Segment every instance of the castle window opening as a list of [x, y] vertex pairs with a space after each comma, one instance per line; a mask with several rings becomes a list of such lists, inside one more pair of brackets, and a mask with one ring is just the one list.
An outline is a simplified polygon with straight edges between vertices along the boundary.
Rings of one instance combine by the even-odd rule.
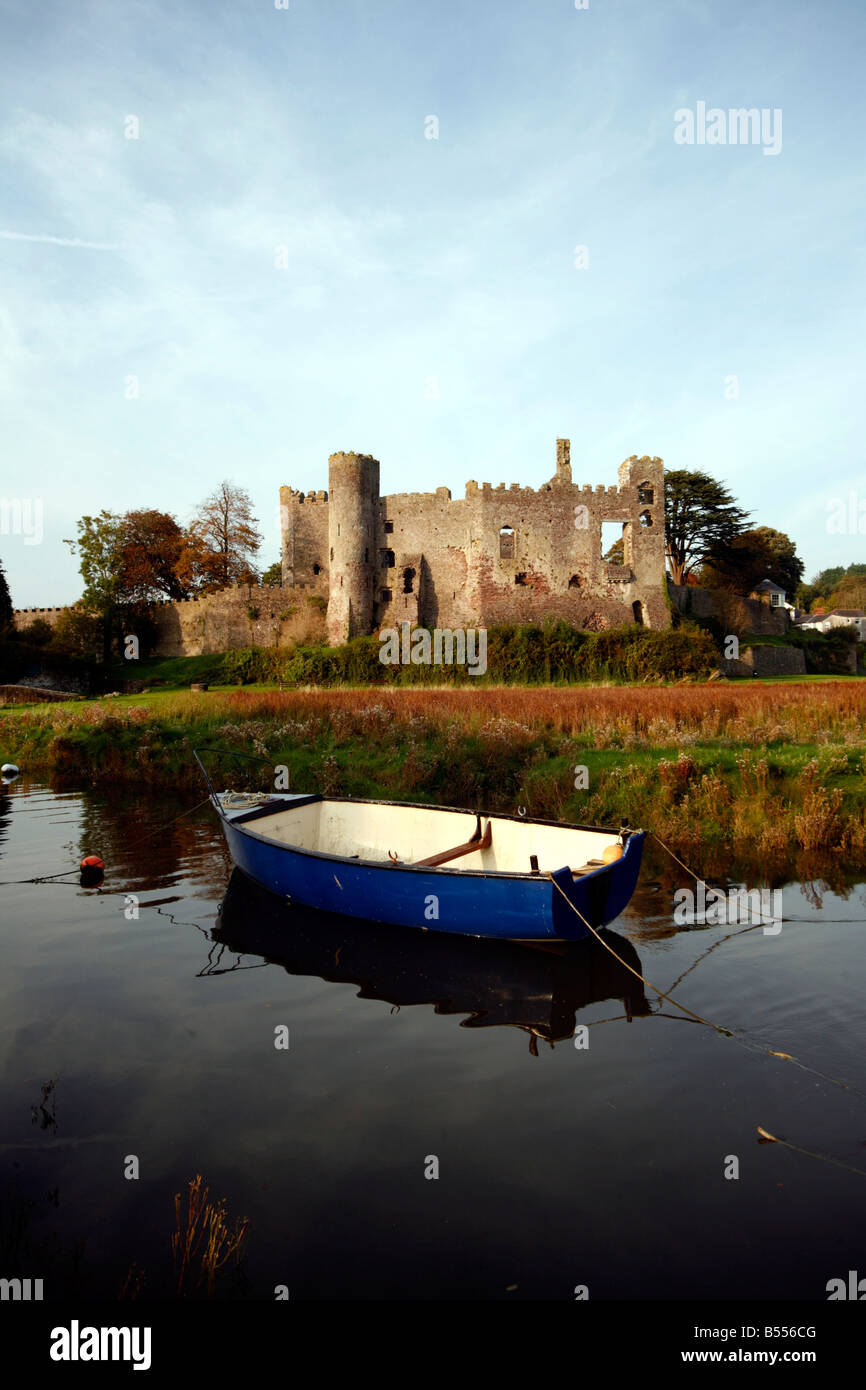
[[515, 551], [515, 534], [513, 529], [509, 526], [504, 526], [500, 529], [499, 536], [499, 547], [500, 559], [513, 559]]
[[332, 563], [334, 559], [334, 549], [332, 546], [330, 549], [330, 559]]
[[645, 627], [645, 612], [643, 603], [637, 599], [632, 606], [635, 624]]
[[389, 549], [382, 549], [380, 552], [380, 568], [391, 568], [395, 566], [395, 558], [393, 550]]
[[623, 524], [619, 522], [601, 522], [601, 554], [605, 563], [620, 565], [624, 564], [624, 542], [623, 538], [624, 528]]
[[580, 587], [581, 583], [579, 576], [574, 574], [569, 578], [568, 585], [568, 589], [575, 589]]
[[411, 594], [413, 591], [413, 583], [416, 573], [415, 568], [407, 567], [403, 572], [403, 594]]
[[654, 488], [647, 482], [645, 481], [638, 485], [637, 497], [640, 505], [653, 505], [654, 501]]
[[337, 537], [339, 538], [341, 534], [341, 525], [338, 521], [337, 526]]
[[515, 575], [515, 584], [521, 586], [526, 586], [527, 582], [527, 575], [525, 572], [521, 572]]
[[369, 562], [369, 549], [365, 547], [364, 556], [364, 562], [367, 563]]
[[642, 528], [648, 528], [653, 526], [653, 520], [651, 514], [647, 511], [644, 511], [640, 513], [639, 521]]
[[312, 567], [312, 571], [314, 575], [319, 575], [321, 568], [318, 563], [314, 563]]
[[387, 535], [393, 533], [393, 521], [387, 520], [384, 523], [384, 531]]
[[379, 595], [381, 603], [389, 603], [392, 599], [392, 590], [389, 588], [382, 588]]

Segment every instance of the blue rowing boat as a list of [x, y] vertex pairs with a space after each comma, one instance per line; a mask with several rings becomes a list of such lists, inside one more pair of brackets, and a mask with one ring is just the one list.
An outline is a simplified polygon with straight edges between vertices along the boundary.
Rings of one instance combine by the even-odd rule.
[[196, 752], [234, 864], [259, 885], [286, 900], [330, 912], [382, 923], [469, 936], [540, 942], [578, 940], [614, 921], [629, 903], [637, 883], [645, 836], [643, 830], [596, 828], [506, 814], [486, 816], [448, 807], [325, 796], [320, 794], [217, 792]]

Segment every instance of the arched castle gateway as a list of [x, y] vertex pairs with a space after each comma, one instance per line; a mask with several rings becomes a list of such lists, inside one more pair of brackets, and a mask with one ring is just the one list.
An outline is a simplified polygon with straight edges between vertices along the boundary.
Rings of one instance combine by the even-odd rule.
[[[539, 489], [468, 482], [464, 499], [453, 499], [449, 490], [379, 496], [379, 462], [370, 456], [338, 452], [329, 459], [329, 492], [305, 493], [281, 487], [282, 584], [326, 599], [328, 636], [332, 643], [406, 621], [430, 628], [487, 626], [505, 622], [528, 623], [558, 616], [581, 628], [597, 630], [637, 622], [656, 628], [670, 626], [665, 577], [663, 460], [632, 456], [618, 467], [618, 487], [578, 486], [571, 481], [570, 441], [559, 439], [554, 477]], [[603, 558], [621, 536], [615, 563]]]

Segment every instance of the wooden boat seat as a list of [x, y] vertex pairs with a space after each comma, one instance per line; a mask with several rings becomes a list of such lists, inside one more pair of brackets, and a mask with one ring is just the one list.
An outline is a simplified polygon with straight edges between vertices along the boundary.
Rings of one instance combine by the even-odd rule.
[[590, 860], [584, 865], [576, 869], [572, 869], [572, 876], [576, 878], [593, 872], [599, 867], [603, 866], [604, 860]]
[[489, 848], [492, 843], [492, 828], [489, 819], [486, 829], [482, 835], [480, 816], [476, 816], [476, 828], [470, 840], [453, 848], [445, 850], [426, 858], [414, 862], [416, 866], [436, 867], [473, 852]]

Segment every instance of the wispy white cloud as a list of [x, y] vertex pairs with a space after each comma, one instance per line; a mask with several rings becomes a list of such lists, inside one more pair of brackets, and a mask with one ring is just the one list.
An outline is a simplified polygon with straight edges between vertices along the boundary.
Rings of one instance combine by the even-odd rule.
[[66, 247], [105, 251], [120, 251], [124, 249], [120, 243], [106, 243], [89, 241], [76, 238], [61, 237], [49, 234], [38, 234], [17, 232], [9, 230], [0, 229], [0, 239], [33, 243], [44, 243]]

